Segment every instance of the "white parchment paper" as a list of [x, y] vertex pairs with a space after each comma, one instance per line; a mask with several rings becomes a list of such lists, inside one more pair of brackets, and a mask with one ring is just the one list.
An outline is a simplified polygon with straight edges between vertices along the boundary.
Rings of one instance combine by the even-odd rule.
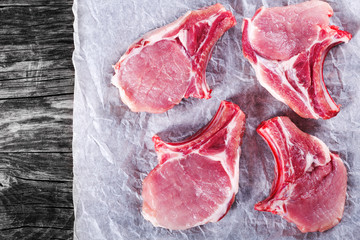
[[[164, 114], [132, 113], [120, 100], [118, 91], [110, 82], [113, 71], [112, 67], [132, 42], [147, 32], [173, 21], [188, 11], [211, 5], [217, 1], [168, 0], [140, 1], [104, 0], [75, 0], [73, 9], [75, 16], [74, 30], [75, 48], [73, 59], [75, 67], [74, 134], [73, 146], [74, 166], [74, 200], [75, 216], [74, 239], [167, 239], [333, 239], [359, 239], [360, 229], [360, 81], [358, 72], [360, 68], [360, 37], [358, 32], [360, 25], [360, 2], [353, 0], [328, 0], [335, 12], [331, 19], [332, 23], [353, 34], [353, 39], [348, 43], [333, 48], [329, 53], [324, 65], [324, 79], [331, 95], [337, 103], [342, 105], [340, 113], [330, 120], [316, 120], [302, 119], [284, 104], [274, 99], [257, 81], [253, 70], [242, 54], [241, 41], [241, 26], [243, 17], [252, 17], [256, 10], [263, 5], [270, 7], [299, 3], [301, 0], [252, 0], [218, 1], [235, 14], [238, 24], [227, 32], [217, 43], [207, 69], [207, 82], [213, 91], [211, 100], [189, 98]], [[195, 132], [207, 123], [218, 108], [221, 100], [228, 100], [238, 104], [247, 115], [246, 132], [243, 141], [240, 163], [239, 192], [231, 209], [221, 221], [183, 231], [172, 231], [154, 227], [141, 216], [141, 200], [142, 181], [156, 165], [157, 161], [151, 137], [156, 134], [169, 141], [181, 140]], [[322, 139], [332, 151], [338, 151], [348, 170], [348, 188], [344, 216], [339, 225], [324, 233], [301, 233], [294, 224], [288, 223], [279, 216], [254, 210], [253, 205], [268, 195], [274, 175], [274, 159], [268, 146], [255, 131], [260, 122], [279, 115], [287, 115], [304, 131]]]

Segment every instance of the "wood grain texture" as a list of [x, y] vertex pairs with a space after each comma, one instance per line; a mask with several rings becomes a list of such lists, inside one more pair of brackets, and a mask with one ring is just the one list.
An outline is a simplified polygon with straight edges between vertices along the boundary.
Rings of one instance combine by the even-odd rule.
[[18, 6], [50, 6], [65, 5], [72, 6], [73, 1], [65, 0], [60, 1], [56, 0], [30, 0], [32, 1], [26, 0], [1, 0], [0, 5], [1, 6], [11, 6], [9, 7]]
[[[10, 236], [17, 236], [22, 239], [26, 239], [26, 235], [31, 239], [36, 236], [45, 238], [50, 236], [54, 237], [60, 235], [62, 239], [66, 236], [70, 238], [73, 221], [71, 217], [73, 213], [71, 193], [72, 192], [71, 185], [72, 179], [71, 175], [72, 161], [71, 153], [0, 153], [0, 157], [1, 161], [0, 166], [0, 196], [2, 203], [0, 206], [0, 219], [5, 220], [0, 223], [1, 233], [5, 239], [15, 239]], [[39, 234], [32, 234], [31, 231], [39, 231]], [[67, 230], [63, 232], [59, 230]]]
[[0, 152], [71, 152], [72, 128], [72, 95], [57, 95], [49, 97], [29, 98], [23, 98], [4, 100], [0, 100], [0, 107], [2, 110], [0, 113], [0, 130], [2, 134], [0, 136]]
[[55, 1], [35, 0], [31, 1], [17, 0], [1, 0], [0, 5], [0, 20], [1, 24], [0, 33], [0, 239], [72, 239], [73, 233], [72, 174], [72, 120], [74, 73], [71, 57], [73, 50], [73, 25], [72, 1]]

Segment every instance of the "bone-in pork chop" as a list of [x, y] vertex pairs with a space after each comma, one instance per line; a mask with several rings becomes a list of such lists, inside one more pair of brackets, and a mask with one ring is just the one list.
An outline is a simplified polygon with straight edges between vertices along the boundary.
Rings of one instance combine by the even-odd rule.
[[180, 102], [182, 98], [194, 97], [197, 98], [210, 98], [211, 91], [206, 83], [205, 74], [206, 68], [214, 46], [218, 39], [230, 28], [236, 24], [235, 17], [220, 4], [216, 4], [209, 7], [187, 13], [174, 22], [146, 34], [139, 40], [132, 44], [114, 67], [115, 73], [112, 79], [112, 83], [119, 89], [122, 101], [134, 112], [140, 112], [161, 113], [166, 111]]
[[158, 157], [158, 164], [143, 181], [143, 216], [155, 226], [176, 230], [181, 230], [212, 222], [219, 221], [229, 210], [238, 191], [240, 145], [245, 126], [245, 116], [238, 106], [230, 102], [222, 101], [217, 113], [208, 124], [194, 135], [182, 142], [174, 143], [166, 143], [155, 135], [153, 139]]
[[328, 148], [322, 141], [315, 137], [303, 132], [287, 117], [276, 117], [262, 123], [257, 130], [260, 135], [267, 141], [276, 159], [275, 176], [271, 192], [269, 197], [255, 205], [256, 210], [272, 212], [281, 216], [290, 222], [294, 222], [302, 232], [326, 231], [338, 224], [342, 217], [345, 203], [347, 183], [347, 172], [343, 162], [337, 154], [330, 152]]
[[335, 26], [329, 26], [329, 17], [333, 16], [333, 11], [328, 3], [320, 1], [308, 1], [299, 4], [283, 7], [266, 8], [262, 7], [258, 9], [252, 19], [244, 19], [242, 42], [244, 55], [249, 60], [255, 71], [258, 81], [277, 99], [285, 103], [303, 118], [328, 119], [336, 116], [340, 109], [329, 94], [323, 80], [323, 64], [328, 51], [334, 46], [344, 42], [348, 42], [351, 38], [351, 34], [341, 30]]

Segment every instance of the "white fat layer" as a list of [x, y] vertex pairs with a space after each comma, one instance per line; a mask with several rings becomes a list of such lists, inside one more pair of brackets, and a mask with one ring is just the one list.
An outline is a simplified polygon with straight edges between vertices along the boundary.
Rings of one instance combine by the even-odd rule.
[[137, 112], [137, 108], [135, 104], [133, 102], [126, 94], [125, 90], [119, 85], [118, 74], [117, 72], [112, 78], [111, 81], [111, 83], [119, 89], [120, 97], [121, 99], [132, 111]]
[[306, 160], [305, 172], [310, 171], [312, 171], [312, 165], [313, 163], [318, 164], [319, 164], [318, 160], [313, 154], [307, 153], [305, 158]]
[[296, 184], [292, 183], [290, 183], [281, 191], [278, 197], [280, 199], [275, 199], [268, 203], [271, 209], [271, 210], [276, 211], [276, 213], [282, 216], [286, 216], [285, 206], [286, 206], [289, 201], [290, 197], [292, 196], [296, 186]]
[[323, 152], [326, 157], [325, 163], [320, 163], [318, 158], [312, 154], [311, 153], [307, 153], [306, 156], [306, 163], [305, 172], [313, 170], [312, 169], [312, 168], [313, 163], [315, 167], [318, 166], [323, 166], [330, 162], [331, 160], [331, 154], [329, 149], [323, 141], [314, 136], [310, 136], [313, 140], [317, 142], [321, 147], [321, 151]]
[[291, 135], [281, 118], [280, 117], [278, 123], [279, 123], [282, 129], [281, 130], [284, 134], [287, 146], [290, 149], [293, 145], [294, 147], [294, 143], [292, 143], [291, 139]]
[[266, 7], [263, 6], [259, 9], [261, 9], [257, 14], [253, 20], [249, 18], [246, 18], [247, 21], [248, 19], [248, 31], [249, 41], [252, 42], [254, 40], [255, 36], [255, 32], [257, 32], [261, 31], [258, 27], [253, 24], [253, 23], [258, 17], [262, 15], [262, 14], [266, 8]]
[[170, 146], [165, 143], [164, 143], [167, 147], [161, 149], [158, 154], [158, 158], [159, 162], [163, 155], [170, 154], [168, 155], [172, 157], [168, 159], [165, 162], [173, 161], [181, 159], [185, 157], [184, 153], [177, 151], [173, 151]]
[[145, 220], [149, 221], [156, 227], [162, 227], [158, 222], [156, 218], [156, 217], [153, 216], [146, 213], [146, 212], [143, 211], [141, 212]]
[[[238, 184], [239, 178], [239, 159], [241, 150], [239, 145], [236, 154], [233, 160], [235, 161], [234, 171], [234, 175], [230, 172], [230, 168], [227, 164], [227, 155], [225, 151], [212, 155], [201, 154], [199, 151], [201, 147], [199, 149], [195, 149], [188, 154], [197, 154], [205, 157], [214, 161], [220, 161], [229, 178], [231, 183], [231, 188], [226, 198], [222, 204], [218, 205], [217, 209], [207, 218], [196, 224], [195, 226], [201, 225], [205, 224], [209, 222], [217, 222], [226, 212], [232, 199], [233, 195], [237, 193], [239, 188]], [[168, 154], [172, 157], [165, 161], [162, 166], [171, 162], [175, 161], [179, 161], [185, 157], [185, 155], [175, 150], [175, 148], [181, 148], [181, 146], [173, 146], [165, 143], [166, 147], [161, 148], [158, 153], [159, 160], [163, 154]], [[234, 117], [227, 127], [227, 134], [226, 143], [229, 141], [232, 134], [233, 129], [235, 128], [236, 124], [237, 117]], [[143, 215], [145, 219], [153, 223], [153, 225], [158, 227], [162, 227], [157, 221], [155, 217], [143, 212]], [[201, 146], [205, 145], [208, 142], [202, 142]], [[190, 142], [183, 145], [185, 146], [192, 143]], [[241, 112], [238, 114], [242, 114]]]
[[[145, 220], [147, 220], [151, 222], [155, 227], [159, 227], [160, 225], [157, 220], [155, 216], [150, 215], [144, 211], [142, 210], [141, 212]], [[150, 198], [151, 200], [151, 206], [154, 206], [154, 201], [155, 197], [154, 199], [151, 187], [148, 192], [148, 194], [152, 197]]]
[[[288, 149], [291, 149], [294, 145], [291, 140], [291, 135], [290, 133], [284, 124], [281, 118], [279, 118], [279, 121], [278, 121], [282, 129], [281, 129], [285, 137], [285, 141]], [[289, 161], [286, 163], [287, 165], [291, 175], [296, 173], [295, 172], [294, 167], [291, 161]]]
[[[299, 80], [295, 73], [293, 66], [297, 59], [301, 53], [294, 56], [288, 60], [284, 61], [269, 60], [262, 57], [258, 55], [255, 55], [258, 62], [262, 64], [267, 68], [278, 75], [282, 79], [282, 84], [286, 85], [296, 93], [298, 92], [289, 84], [285, 74], [286, 70], [296, 82]], [[276, 92], [272, 87], [272, 86], [267, 84], [265, 79], [266, 79], [262, 70], [258, 63], [257, 64], [250, 62], [256, 73], [257, 78], [261, 85], [270, 92], [273, 97], [282, 102], [286, 104], [285, 99]], [[313, 117], [317, 119], [320, 117], [315, 111], [310, 101], [311, 97], [310, 97], [306, 88], [299, 84], [296, 86], [301, 90], [301, 94], [297, 94], [298, 96], [307, 107]], [[248, 23], [248, 29], [249, 41], [255, 37], [254, 31], [258, 31], [258, 27], [254, 25], [253, 21], [249, 20]], [[337, 105], [334, 103], [329, 94], [324, 94], [327, 102], [333, 110], [337, 110]], [[345, 35], [343, 38], [337, 39], [333, 38], [330, 45], [338, 42], [343, 42], [347, 43], [349, 40]], [[321, 86], [323, 91], [327, 93], [326, 87], [323, 81], [321, 81]], [[308, 48], [310, 49], [316, 44], [324, 41], [317, 40]], [[322, 74], [322, 61], [321, 64], [321, 68], [319, 74]], [[320, 59], [322, 59], [326, 53], [325, 51]], [[320, 30], [318, 31], [318, 35], [317, 39], [319, 39]], [[257, 18], [261, 14], [262, 10], [256, 17]]]

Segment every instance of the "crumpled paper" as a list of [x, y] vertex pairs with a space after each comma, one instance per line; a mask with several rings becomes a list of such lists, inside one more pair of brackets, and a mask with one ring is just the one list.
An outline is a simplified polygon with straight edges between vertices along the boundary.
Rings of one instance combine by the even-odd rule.
[[[302, 119], [285, 105], [272, 97], [257, 81], [253, 70], [242, 54], [241, 41], [241, 27], [243, 17], [252, 17], [256, 10], [263, 5], [270, 7], [299, 3], [301, 0], [277, 1], [266, 0], [218, 1], [235, 15], [238, 23], [221, 38], [216, 45], [207, 69], [207, 82], [213, 91], [211, 100], [186, 98], [177, 106], [163, 114], [133, 113], [120, 100], [118, 91], [110, 82], [113, 71], [112, 67], [132, 42], [147, 32], [173, 21], [188, 11], [211, 5], [217, 2], [202, 0], [197, 1], [187, 0], [121, 1], [75, 0], [73, 8], [75, 17], [74, 29], [75, 49], [73, 57], [75, 69], [74, 132], [73, 146], [74, 166], [74, 180], [73, 191], [75, 214], [74, 239], [83, 239], [220, 239], [357, 239], [360, 235], [360, 86], [358, 70], [360, 65], [360, 39], [358, 31], [360, 24], [360, 2], [351, 0], [334, 0], [328, 1], [335, 11], [331, 23], [353, 34], [353, 39], [348, 43], [333, 48], [329, 53], [324, 65], [325, 82], [335, 102], [342, 105], [340, 113], [330, 120], [316, 120]], [[151, 137], [156, 134], [169, 141], [177, 141], [191, 135], [207, 123], [216, 111], [222, 99], [237, 103], [247, 115], [246, 132], [243, 139], [240, 169], [239, 191], [229, 213], [220, 221], [182, 231], [173, 231], [154, 227], [141, 216], [142, 201], [141, 196], [143, 178], [158, 164]], [[346, 205], [342, 221], [332, 229], [323, 233], [301, 233], [294, 225], [271, 213], [255, 211], [253, 205], [267, 197], [274, 177], [274, 159], [268, 146], [255, 131], [260, 122], [279, 115], [289, 116], [302, 130], [320, 138], [334, 151], [339, 153], [348, 170], [348, 185]]]

